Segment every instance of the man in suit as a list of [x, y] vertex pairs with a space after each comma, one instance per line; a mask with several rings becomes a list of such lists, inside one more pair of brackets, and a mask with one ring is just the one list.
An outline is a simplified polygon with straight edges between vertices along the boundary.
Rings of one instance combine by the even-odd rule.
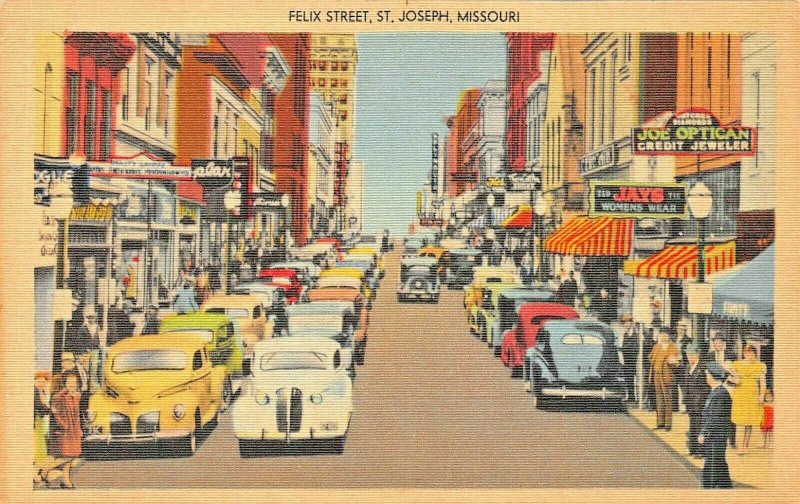
[[691, 345], [686, 347], [685, 353], [687, 362], [683, 369], [682, 384], [682, 389], [684, 393], [684, 402], [689, 419], [689, 430], [687, 434], [687, 444], [689, 455], [698, 458], [702, 457], [701, 448], [698, 443], [704, 406], [710, 390], [706, 380], [705, 366], [700, 363], [699, 350], [697, 346]]
[[706, 367], [706, 379], [711, 391], [703, 409], [701, 429], [697, 442], [704, 447], [705, 461], [701, 477], [701, 488], [731, 488], [732, 484], [726, 459], [727, 439], [730, 433], [731, 406], [732, 402], [730, 393], [723, 384], [728, 373], [721, 365], [714, 361], [709, 361]]
[[632, 317], [628, 314], [623, 314], [620, 320], [622, 326], [622, 330], [620, 336], [618, 351], [628, 394], [628, 400], [633, 401], [635, 397], [635, 377], [637, 365], [639, 344], [638, 335], [635, 330]]
[[649, 354], [650, 368], [649, 379], [654, 384], [657, 416], [657, 426], [655, 430], [671, 430], [672, 416], [672, 397], [673, 389], [672, 385], [674, 370], [681, 362], [680, 354], [676, 345], [670, 339], [670, 335], [663, 331], [658, 334], [658, 341]]
[[575, 300], [578, 295], [578, 286], [576, 281], [574, 278], [574, 271], [569, 271], [569, 278], [563, 281], [562, 285], [563, 287], [563, 301], [561, 301], [569, 306], [574, 307]]

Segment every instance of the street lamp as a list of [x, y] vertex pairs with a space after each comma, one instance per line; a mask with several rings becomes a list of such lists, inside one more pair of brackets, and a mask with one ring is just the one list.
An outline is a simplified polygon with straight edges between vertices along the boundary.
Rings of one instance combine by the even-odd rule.
[[548, 205], [541, 193], [535, 202], [533, 210], [537, 217], [537, 222], [536, 226], [539, 236], [539, 248], [538, 246], [539, 258], [538, 279], [541, 285], [543, 285], [546, 279], [545, 271], [544, 248], [544, 243], [545, 235], [543, 227], [544, 227], [544, 218], [548, 210]]
[[[711, 191], [702, 181], [698, 181], [689, 191], [687, 197], [687, 203], [691, 214], [698, 222], [698, 244], [697, 283], [701, 285], [705, 283], [705, 269], [706, 225], [713, 206], [713, 200]], [[702, 316], [697, 318], [694, 337], [695, 343], [701, 344], [701, 340], [704, 340], [705, 328], [705, 320]], [[699, 327], [702, 323], [703, 327]]]
[[495, 205], [496, 199], [494, 194], [493, 193], [489, 193], [486, 198], [486, 203], [487, 207], [492, 207]]

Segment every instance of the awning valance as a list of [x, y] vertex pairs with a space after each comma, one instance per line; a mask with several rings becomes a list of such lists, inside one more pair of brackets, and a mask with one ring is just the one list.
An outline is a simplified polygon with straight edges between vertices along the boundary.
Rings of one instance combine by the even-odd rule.
[[592, 218], [584, 217], [575, 217], [556, 232], [545, 240], [545, 250], [549, 252], [564, 255], [595, 256], [620, 256], [624, 257], [630, 254], [632, 243], [633, 219], [616, 219], [609, 217]]
[[[626, 261], [623, 267], [624, 273], [639, 277], [669, 279], [688, 279], [697, 277], [698, 245], [694, 244], [666, 245], [668, 246], [645, 260]], [[735, 265], [735, 241], [730, 241], [724, 243], [707, 245], [705, 251], [705, 271], [706, 275], [725, 270]]]
[[774, 245], [771, 245], [751, 261], [737, 266], [724, 274], [714, 282], [712, 296], [713, 302], [712, 313], [716, 316], [760, 324], [770, 325], [774, 324]]
[[507, 229], [523, 229], [531, 227], [532, 219], [532, 211], [530, 205], [526, 204], [519, 204], [511, 214], [502, 221], [501, 227]]

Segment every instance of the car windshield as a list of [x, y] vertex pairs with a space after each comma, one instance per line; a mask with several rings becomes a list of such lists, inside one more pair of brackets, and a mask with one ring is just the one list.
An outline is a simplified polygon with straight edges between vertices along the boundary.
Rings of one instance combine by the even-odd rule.
[[213, 307], [205, 310], [208, 313], [213, 313], [224, 314], [231, 318], [237, 319], [246, 318], [248, 317], [248, 310], [245, 308], [231, 308]]
[[562, 337], [561, 343], [565, 345], [581, 345], [603, 346], [604, 342], [603, 339], [593, 334], [581, 334], [573, 333], [571, 334], [567, 334]]
[[428, 266], [418, 265], [408, 267], [406, 271], [408, 276], [427, 276], [432, 272]]
[[290, 316], [288, 324], [291, 332], [301, 329], [311, 329], [315, 328], [324, 329], [331, 329], [340, 331], [342, 327], [342, 318], [337, 315], [327, 314], [323, 313], [319, 314], [311, 314], [306, 313]]
[[321, 353], [310, 351], [285, 351], [279, 352], [265, 353], [260, 360], [260, 369], [263, 371], [288, 370], [321, 370], [328, 369], [327, 360], [327, 356]]
[[187, 357], [183, 351], [177, 350], [137, 350], [120, 353], [113, 358], [111, 370], [115, 373], [124, 373], [136, 371], [167, 370], [185, 370]]
[[189, 332], [195, 335], [201, 336], [204, 342], [209, 343], [213, 341], [213, 331], [204, 329], [182, 328], [175, 328], [165, 331], [161, 331], [161, 333], [184, 333]]

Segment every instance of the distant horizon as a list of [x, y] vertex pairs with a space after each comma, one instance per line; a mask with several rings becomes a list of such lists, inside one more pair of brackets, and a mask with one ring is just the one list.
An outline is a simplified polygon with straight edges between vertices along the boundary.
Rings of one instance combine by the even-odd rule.
[[506, 79], [506, 49], [504, 33], [413, 33], [382, 33], [356, 34], [358, 57], [356, 73], [355, 135], [353, 160], [364, 162], [364, 232], [378, 232], [389, 229], [392, 234], [405, 234], [413, 217], [415, 193], [429, 176], [431, 160], [431, 133], [437, 132], [445, 139], [448, 131], [443, 118], [454, 114], [458, 97], [464, 89], [483, 86], [491, 79]]

